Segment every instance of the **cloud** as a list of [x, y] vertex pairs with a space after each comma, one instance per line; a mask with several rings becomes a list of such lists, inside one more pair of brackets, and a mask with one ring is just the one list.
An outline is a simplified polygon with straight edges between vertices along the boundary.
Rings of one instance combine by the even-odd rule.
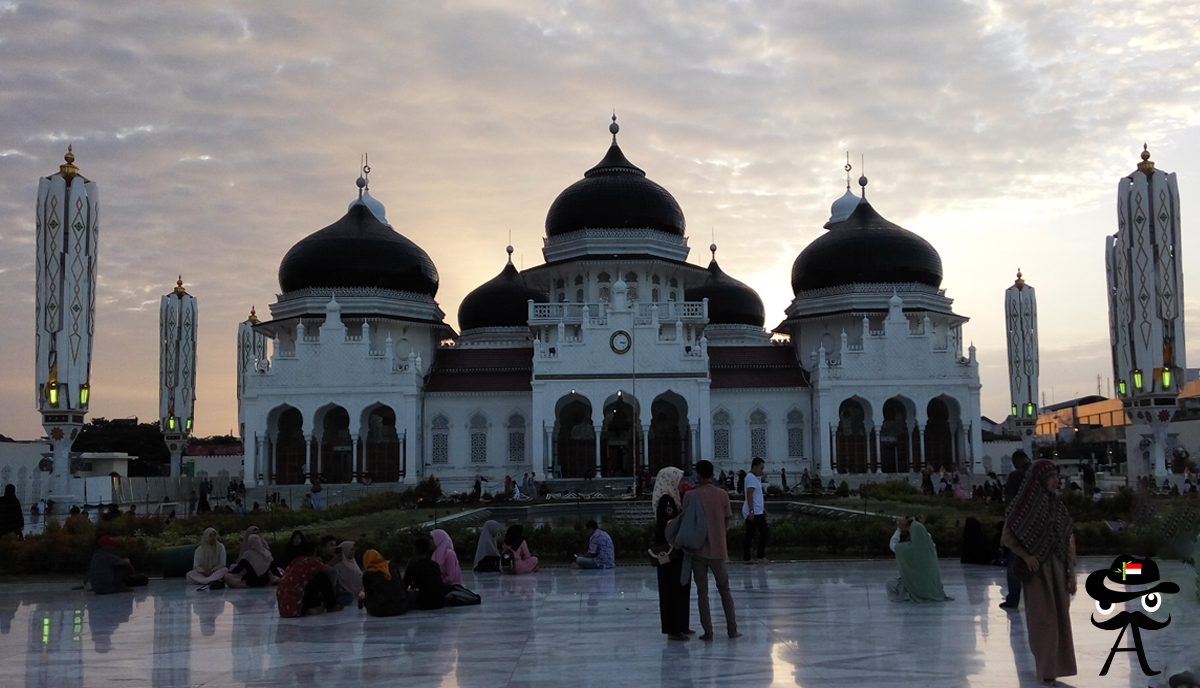
[[[32, 210], [38, 176], [54, 173], [67, 143], [73, 141], [82, 173], [101, 184], [101, 283], [94, 393], [96, 415], [152, 417], [157, 411], [156, 295], [168, 291], [179, 273], [200, 301], [199, 433], [225, 432], [234, 423], [233, 340], [237, 322], [275, 299], [277, 264], [292, 243], [339, 218], [353, 194], [359, 154], [371, 152], [373, 194], [384, 202], [395, 228], [427, 249], [442, 274], [441, 302], [452, 323], [461, 297], [502, 267], [509, 232], [527, 267], [539, 262], [545, 212], [556, 195], [604, 155], [610, 110], [617, 109], [624, 152], [681, 201], [698, 261], [715, 232], [724, 269], [759, 289], [774, 320], [790, 299], [790, 260], [820, 232], [831, 202], [841, 194], [843, 153], [851, 149], [857, 178], [864, 153], [871, 199], [885, 216], [928, 237], [943, 254], [947, 285], [959, 311], [973, 318], [967, 332], [989, 354], [984, 397], [1006, 386], [994, 352], [1002, 337], [1000, 294], [1017, 265], [1026, 266], [1045, 303], [1071, 304], [1041, 337], [1050, 352], [1082, 331], [1089, 342], [1104, 337], [1101, 236], [1112, 232], [1111, 189], [1116, 178], [1129, 172], [1143, 138], [1169, 159], [1173, 144], [1196, 130], [1199, 41], [1195, 8], [1177, 3], [922, 1], [893, 2], [508, 2], [388, 3], [380, 0], [346, 5], [300, 2], [260, 9], [213, 2], [96, 4], [81, 2], [0, 4], [0, 97], [7, 140], [0, 161], [0, 317], [10, 326], [0, 345], [0, 409], [6, 435], [34, 436], [39, 426], [27, 393], [32, 384]], [[985, 405], [986, 413], [1001, 413], [1005, 400]]]

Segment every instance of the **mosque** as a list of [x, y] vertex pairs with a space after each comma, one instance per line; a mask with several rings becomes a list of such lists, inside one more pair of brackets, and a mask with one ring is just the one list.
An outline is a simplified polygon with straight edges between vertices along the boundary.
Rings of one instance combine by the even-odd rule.
[[238, 333], [238, 396], [246, 485], [413, 481], [429, 475], [458, 486], [481, 474], [619, 478], [708, 459], [720, 469], [746, 468], [754, 456], [797, 477], [805, 468], [827, 479], [835, 474], [909, 474], [928, 464], [981, 472], [980, 379], [973, 347], [964, 355], [962, 327], [968, 318], [955, 313], [942, 285], [942, 264], [936, 248], [916, 234], [887, 220], [866, 200], [867, 178], [834, 202], [825, 233], [800, 252], [790, 273], [794, 300], [770, 331], [759, 294], [721, 269], [714, 254], [707, 268], [691, 263], [684, 211], [673, 196], [626, 157], [618, 142], [614, 116], [611, 145], [600, 161], [559, 194], [546, 213], [543, 264], [519, 271], [510, 260], [458, 305], [459, 333], [450, 328], [436, 299], [439, 274], [426, 252], [391, 226], [363, 176], [346, 215], [293, 245], [279, 264], [280, 294], [263, 321], [253, 311]]

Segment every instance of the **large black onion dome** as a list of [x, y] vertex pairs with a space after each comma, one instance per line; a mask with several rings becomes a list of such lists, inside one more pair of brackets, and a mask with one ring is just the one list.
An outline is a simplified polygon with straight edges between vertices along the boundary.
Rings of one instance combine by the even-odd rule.
[[791, 279], [793, 293], [857, 283], [919, 283], [939, 288], [943, 276], [940, 256], [931, 244], [921, 237], [885, 219], [864, 199], [845, 220], [827, 225], [829, 231], [812, 242], [802, 251], [793, 264]]
[[435, 265], [420, 247], [379, 220], [365, 204], [353, 204], [341, 219], [301, 240], [288, 251], [279, 268], [280, 289], [285, 293], [305, 288], [339, 288], [374, 287], [436, 296], [439, 279]]
[[681, 209], [671, 194], [658, 184], [646, 178], [645, 172], [628, 161], [615, 141], [602, 161], [586, 172], [583, 179], [566, 188], [551, 205], [545, 222], [546, 236], [551, 237], [587, 228], [602, 229], [648, 228], [683, 237], [685, 230], [685, 220]]
[[752, 288], [724, 273], [714, 258], [708, 266], [709, 275], [703, 284], [685, 291], [685, 301], [696, 302], [709, 298], [708, 309], [709, 322], [713, 324], [735, 324], [748, 325], [761, 328], [765, 320], [765, 310], [760, 297]]
[[500, 274], [471, 292], [461, 302], [458, 313], [459, 328], [463, 331], [487, 327], [513, 327], [526, 326], [528, 322], [527, 301], [532, 300], [541, 304], [548, 301], [546, 294], [527, 287], [523, 278], [510, 260]]

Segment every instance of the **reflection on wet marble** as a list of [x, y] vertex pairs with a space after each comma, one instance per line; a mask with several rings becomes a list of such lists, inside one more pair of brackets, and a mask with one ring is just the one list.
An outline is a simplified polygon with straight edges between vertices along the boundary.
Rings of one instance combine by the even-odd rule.
[[[932, 606], [890, 603], [883, 584], [895, 571], [892, 561], [848, 562], [830, 561], [730, 567], [742, 639], [669, 643], [659, 632], [654, 569], [633, 565], [602, 573], [549, 569], [525, 578], [465, 573], [465, 583], [484, 597], [481, 606], [374, 619], [355, 609], [308, 619], [278, 619], [271, 590], [195, 591], [177, 580], [157, 580], [136, 593], [101, 597], [70, 590], [68, 583], [0, 586], [0, 686], [34, 688], [129, 686], [468, 686], [740, 686], [1035, 686], [1023, 617], [997, 609], [1004, 587], [1003, 569], [942, 562], [943, 577], [954, 602]], [[1088, 559], [1081, 564], [1080, 592], [1071, 606], [1080, 676], [1065, 681], [1070, 686], [1158, 686], [1164, 677], [1144, 677], [1129, 653], [1119, 654], [1106, 678], [1097, 676], [1116, 635], [1090, 626], [1093, 603], [1082, 591], [1085, 573], [1112, 560]], [[1185, 657], [1200, 658], [1200, 612], [1194, 594], [1195, 571], [1178, 563], [1162, 562], [1163, 578], [1181, 584], [1181, 593], [1167, 596], [1157, 618], [1173, 617], [1169, 628], [1143, 634], [1153, 669]], [[719, 603], [713, 608], [716, 625], [721, 628]], [[693, 627], [698, 627], [693, 596]]]

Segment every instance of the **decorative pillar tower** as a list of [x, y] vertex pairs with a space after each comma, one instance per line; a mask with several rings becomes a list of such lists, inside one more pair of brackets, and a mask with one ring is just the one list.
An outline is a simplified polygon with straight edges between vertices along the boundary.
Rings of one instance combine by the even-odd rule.
[[238, 326], [237, 355], [238, 431], [243, 443], [244, 450], [249, 460], [244, 463], [243, 480], [251, 486], [256, 485], [261, 469], [259, 452], [262, 438], [256, 436], [247, 438], [245, 434], [245, 419], [243, 415], [243, 399], [247, 378], [252, 371], [264, 371], [269, 364], [266, 336], [254, 328], [260, 322], [252, 305], [249, 317]]
[[1036, 430], [1039, 393], [1039, 356], [1037, 326], [1037, 311], [1035, 290], [1024, 281], [1019, 268], [1016, 281], [1005, 292], [1005, 309], [1007, 333], [1008, 364], [1012, 422], [1020, 434], [1023, 450], [1032, 457], [1032, 440]]
[[56, 502], [60, 513], [65, 513], [67, 504], [74, 501], [71, 484], [70, 449], [84, 423], [90, 400], [90, 370], [94, 332], [98, 231], [98, 187], [80, 174], [70, 145], [59, 172], [39, 180], [36, 214], [36, 295], [35, 299], [36, 403], [53, 450], [51, 499]]
[[[1185, 357], [1181, 231], [1176, 175], [1156, 170], [1145, 145], [1136, 171], [1118, 182], [1118, 231], [1106, 241], [1106, 267], [1109, 297], [1110, 329], [1115, 387], [1133, 423], [1132, 432], [1142, 436], [1143, 441], [1132, 446], [1143, 446], [1149, 456], [1149, 465], [1142, 464], [1141, 470], [1161, 477], [1167, 475], [1167, 429], [1176, 409], [1176, 400], [1186, 366]], [[1142, 458], [1140, 451], [1130, 458], [1136, 467]]]
[[197, 324], [197, 300], [186, 292], [180, 277], [172, 293], [162, 296], [160, 310], [160, 427], [171, 455], [170, 477], [179, 477], [182, 469], [181, 458], [193, 427], [195, 399]]

